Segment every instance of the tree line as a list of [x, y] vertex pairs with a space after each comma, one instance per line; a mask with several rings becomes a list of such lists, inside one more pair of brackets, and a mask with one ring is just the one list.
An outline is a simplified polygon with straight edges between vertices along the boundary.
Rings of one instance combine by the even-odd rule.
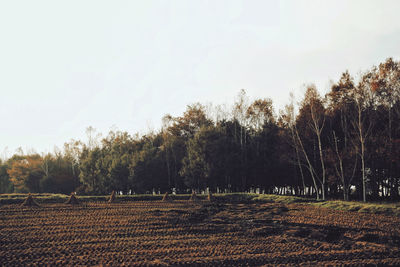
[[318, 199], [334, 198], [372, 200], [383, 198], [399, 199], [400, 175], [400, 62], [390, 58], [362, 74], [357, 82], [346, 70], [338, 81], [332, 83], [329, 92], [321, 96], [314, 84], [308, 85], [302, 99], [297, 103], [293, 95], [284, 109], [276, 113], [270, 98], [250, 100], [245, 91], [240, 91], [231, 107], [204, 105], [197, 103], [188, 106], [181, 116], [164, 115], [161, 129], [141, 136], [113, 130], [105, 137], [101, 138], [91, 126], [87, 130], [88, 142], [73, 141], [64, 144], [64, 149], [45, 154], [16, 152], [12, 157], [0, 161], [0, 193], [13, 192], [43, 192], [66, 193], [76, 191], [82, 194], [107, 194], [114, 190], [130, 193], [162, 192], [169, 191], [173, 188], [178, 192], [209, 189], [213, 191], [220, 190], [235, 192], [257, 188], [267, 193], [291, 194], [312, 196]]

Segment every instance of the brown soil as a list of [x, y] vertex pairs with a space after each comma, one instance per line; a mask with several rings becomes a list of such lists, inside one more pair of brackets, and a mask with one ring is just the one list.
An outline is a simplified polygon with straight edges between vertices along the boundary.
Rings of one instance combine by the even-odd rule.
[[164, 202], [160, 201], [135, 201], [109, 205], [105, 203], [89, 203], [75, 207], [59, 204], [49, 204], [33, 209], [22, 209], [17, 205], [3, 205], [0, 209], [0, 266], [54, 265], [83, 266], [89, 265], [118, 266], [124, 265], [133, 266], [332, 266], [400, 266], [400, 217], [366, 214], [355, 212], [338, 211], [297, 204], [288, 205], [269, 203], [231, 204], [211, 203], [207, 201], [200, 201], [189, 204], [185, 201]]

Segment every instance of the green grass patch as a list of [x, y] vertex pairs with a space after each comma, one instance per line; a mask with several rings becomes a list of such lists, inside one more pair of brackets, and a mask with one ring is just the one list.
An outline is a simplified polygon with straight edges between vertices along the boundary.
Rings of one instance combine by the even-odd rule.
[[380, 214], [400, 216], [400, 204], [392, 203], [367, 203], [352, 201], [343, 201], [337, 200], [339, 201], [325, 201], [310, 203], [310, 204], [318, 207], [322, 207], [329, 208], [337, 210], [350, 211], [364, 213], [376, 214]]
[[[65, 202], [68, 198], [68, 196], [63, 194], [40, 193], [39, 193], [35, 193], [31, 194], [35, 200], [39, 203], [60, 203]], [[27, 196], [29, 194], [14, 193], [12, 194], [0, 194], [0, 204], [19, 204], [23, 202]]]
[[[67, 201], [70, 195], [59, 194], [43, 193], [35, 193], [31, 194], [39, 204], [46, 203], [63, 203]], [[117, 200], [122, 202], [127, 201], [161, 201], [164, 195], [140, 194], [134, 195], [116, 195]], [[22, 203], [28, 194], [14, 193], [16, 194], [0, 194], [0, 204], [18, 204]], [[84, 202], [104, 202], [109, 199], [110, 195], [90, 196], [80, 195], [76, 195], [79, 201]], [[173, 200], [188, 200], [192, 194], [184, 194], [174, 195], [170, 194], [170, 198]], [[208, 197], [205, 195], [196, 195], [200, 199], [205, 199]]]
[[[213, 194], [214, 199], [218, 202], [227, 203], [241, 203], [262, 202], [287, 204], [298, 203], [337, 210], [376, 214], [383, 214], [393, 216], [400, 216], [400, 203], [367, 203], [352, 201], [342, 201], [338, 200], [334, 201], [330, 200], [326, 201], [317, 201], [313, 199], [305, 198], [294, 196], [288, 196], [267, 194], [229, 193], [224, 193], [222, 194]], [[31, 194], [39, 204], [52, 203], [63, 203], [67, 201], [70, 195], [45, 193]], [[117, 196], [117, 202], [134, 201], [158, 201], [162, 200], [163, 195], [141, 194], [135, 195], [122, 195]], [[14, 193], [15, 194], [0, 194], [0, 204], [21, 204], [27, 196], [27, 194]], [[108, 200], [110, 196], [108, 195], [96, 196], [84, 196], [76, 195], [80, 202], [104, 202]], [[191, 194], [180, 194], [176, 195], [170, 194], [171, 200], [189, 200]], [[199, 195], [196, 196], [202, 200], [207, 199], [207, 195]]]
[[297, 203], [312, 202], [316, 200], [304, 198], [295, 196], [275, 195], [271, 194], [261, 195], [254, 194], [252, 200], [257, 201], [264, 202], [279, 203], [286, 204]]
[[213, 194], [214, 199], [217, 201], [222, 202], [226, 202], [235, 203], [239, 202], [243, 203], [244, 202], [248, 202], [252, 201], [256, 194], [238, 193], [224, 193], [220, 194]]

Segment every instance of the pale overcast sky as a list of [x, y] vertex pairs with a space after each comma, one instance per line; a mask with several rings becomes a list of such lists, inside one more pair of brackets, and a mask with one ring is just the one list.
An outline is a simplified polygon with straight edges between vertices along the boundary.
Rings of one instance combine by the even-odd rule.
[[304, 84], [314, 82], [322, 93], [327, 92], [330, 80], [337, 80], [347, 68], [353, 75], [366, 70], [390, 57], [400, 60], [400, 1], [232, 1], [166, 1], [70, 1], [17, 1], [0, 1], [0, 154], [7, 146], [9, 157], [19, 146], [25, 150], [32, 148], [39, 152], [52, 152], [55, 144], [59, 147], [72, 138], [86, 140], [85, 130], [89, 125], [106, 135], [113, 125], [123, 131], [144, 133], [151, 127], [156, 130], [160, 127], [162, 116], [169, 113], [175, 116], [181, 115], [188, 104], [196, 102], [220, 104], [231, 104], [241, 88], [245, 89], [250, 98], [272, 97], [276, 111], [288, 102], [289, 91], [294, 91], [300, 99]]

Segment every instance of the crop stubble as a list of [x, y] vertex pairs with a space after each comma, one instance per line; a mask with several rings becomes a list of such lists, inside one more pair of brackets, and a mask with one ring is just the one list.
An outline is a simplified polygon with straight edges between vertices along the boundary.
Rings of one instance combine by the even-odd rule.
[[274, 203], [220, 203], [177, 201], [168, 202], [156, 201], [139, 201], [135, 202], [108, 203], [94, 202], [72, 207], [65, 204], [50, 204], [39, 207], [21, 207], [17, 205], [5, 205], [0, 208], [0, 265], [22, 266], [43, 264], [48, 265], [136, 265], [165, 266], [169, 265], [226, 266], [301, 265], [342, 265], [363, 266], [369, 264], [400, 265], [400, 217], [377, 215], [338, 211], [299, 204], [286, 205]]

